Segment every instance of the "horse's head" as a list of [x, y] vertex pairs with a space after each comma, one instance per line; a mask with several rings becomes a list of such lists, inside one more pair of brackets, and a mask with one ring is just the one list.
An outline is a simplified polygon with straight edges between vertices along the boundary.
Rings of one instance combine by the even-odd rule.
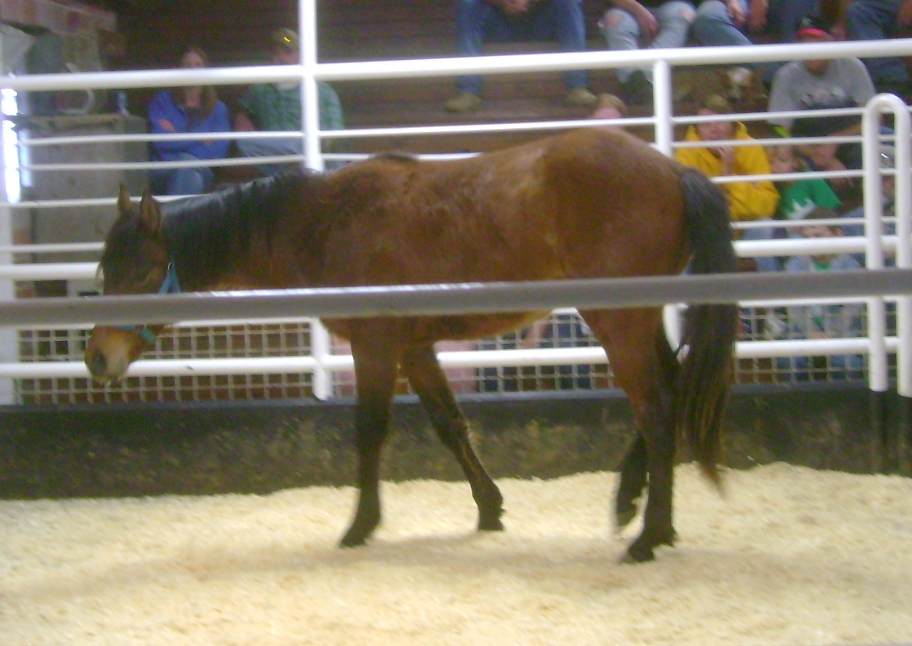
[[[143, 196], [137, 213], [125, 187], [121, 185], [118, 201], [119, 217], [108, 234], [100, 264], [104, 295], [121, 295], [159, 293], [178, 290], [166, 287], [177, 283], [170, 264], [159, 205], [147, 190]], [[124, 377], [130, 364], [144, 352], [154, 346], [156, 337], [164, 326], [127, 325], [123, 326], [99, 326], [94, 327], [86, 347], [85, 362], [93, 378], [100, 382], [119, 381]]]

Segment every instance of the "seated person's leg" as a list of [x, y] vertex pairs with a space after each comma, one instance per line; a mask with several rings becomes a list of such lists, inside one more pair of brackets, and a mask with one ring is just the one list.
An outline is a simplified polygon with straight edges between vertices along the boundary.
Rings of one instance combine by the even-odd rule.
[[[758, 241], [773, 240], [777, 227], [764, 227], [762, 228], [752, 228], [744, 229], [742, 239], [746, 241]], [[755, 260], [757, 271], [775, 272], [780, 270], [778, 259], [774, 256], [757, 256]]]
[[[194, 195], [203, 193], [210, 189], [214, 181], [214, 172], [208, 167], [190, 167], [188, 168], [177, 168], [153, 169], [150, 173], [150, 182], [153, 193], [157, 195]], [[181, 153], [175, 161], [197, 161], [196, 157], [186, 153]]]
[[[586, 40], [585, 19], [582, 7], [582, 0], [551, 0], [539, 13], [533, 26], [537, 39], [552, 39], [556, 38], [562, 52], [580, 52], [586, 50]], [[590, 107], [595, 105], [597, 98], [589, 89], [588, 73], [584, 70], [572, 70], [563, 73], [564, 81], [570, 91], [566, 97], [569, 103], [582, 107]]]
[[[734, 24], [728, 11], [726, 3], [722, 0], [704, 0], [697, 10], [697, 15], [693, 25], [693, 36], [699, 44], [709, 46], [746, 46], [752, 44], [746, 35]], [[746, 16], [747, 6], [742, 0], [742, 6]]]
[[[606, 39], [608, 49], [612, 51], [631, 51], [639, 48], [638, 42], [641, 35], [639, 26], [633, 15], [624, 10], [613, 8], [606, 12], [601, 26]], [[618, 68], [617, 76], [621, 83], [626, 83], [630, 76], [637, 68]]]
[[676, 0], [662, 5], [655, 10], [659, 26], [659, 32], [650, 45], [650, 48], [677, 48], [686, 46], [692, 24], [696, 18], [696, 11], [691, 3], [680, 0]]
[[[460, 56], [477, 56], [481, 54], [484, 40], [501, 41], [508, 39], [507, 28], [499, 12], [484, 0], [458, 0], [456, 15], [457, 51]], [[458, 94], [446, 102], [445, 108], [452, 112], [466, 112], [481, 107], [482, 79], [480, 75], [472, 74], [457, 77]]]
[[[889, 39], [891, 30], [897, 22], [898, 8], [895, 3], [884, 2], [854, 1], [846, 9], [846, 26], [850, 40], [882, 40]], [[883, 57], [879, 58], [867, 58], [863, 60], [878, 91], [900, 93], [906, 90], [909, 79], [908, 70], [902, 59], [895, 57]]]
[[[243, 157], [267, 157], [293, 155], [303, 155], [303, 140], [297, 137], [285, 138], [268, 138], [238, 139], [236, 146]], [[284, 163], [273, 163], [256, 166], [263, 175], [272, 175], [284, 167]]]

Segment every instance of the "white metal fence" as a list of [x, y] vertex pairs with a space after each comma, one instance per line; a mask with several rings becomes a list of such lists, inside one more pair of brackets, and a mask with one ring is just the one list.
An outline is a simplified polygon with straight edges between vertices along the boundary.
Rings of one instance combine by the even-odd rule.
[[[12, 235], [16, 214], [32, 209], [57, 209], [76, 219], [89, 208], [114, 209], [114, 194], [110, 197], [0, 202], [0, 403], [263, 398], [346, 395], [352, 393], [351, 360], [343, 345], [336, 348], [315, 320], [266, 319], [253, 324], [216, 318], [179, 325], [161, 340], [156, 354], [134, 365], [123, 387], [95, 388], [82, 363], [82, 350], [92, 318], [79, 319], [71, 310], [49, 308], [44, 317], [26, 324], [28, 299], [15, 299], [15, 286], [37, 281], [63, 281], [60, 294], [73, 298], [91, 286], [101, 242], [40, 245], [16, 244]], [[655, 116], [624, 120], [625, 125], [648, 123], [654, 127], [656, 148], [669, 155], [675, 150], [674, 127], [706, 119], [674, 115], [671, 88], [672, 66], [853, 56], [912, 55], [912, 39], [883, 42], [640, 51], [322, 64], [318, 63], [313, 1], [301, 2], [302, 66], [0, 77], [0, 88], [23, 91], [93, 88], [158, 87], [200, 83], [231, 84], [302, 79], [304, 155], [300, 158], [311, 168], [324, 168], [321, 139], [383, 137], [398, 134], [435, 136], [463, 132], [539, 131], [594, 125], [592, 121], [559, 121], [489, 125], [358, 129], [319, 132], [315, 81], [451, 76], [472, 71], [493, 74], [585, 68], [616, 68], [641, 62], [655, 66]], [[835, 365], [833, 357], [860, 357], [860, 373], [876, 391], [885, 391], [894, 380], [901, 393], [912, 397], [912, 282], [886, 296], [875, 280], [830, 302], [809, 290], [798, 300], [785, 301], [780, 280], [760, 299], [741, 298], [742, 323], [737, 379], [741, 383], [793, 382], [799, 375], [827, 379], [856, 377]], [[865, 152], [865, 169], [842, 174], [864, 177], [866, 236], [828, 241], [794, 239], [737, 243], [738, 254], [746, 257], [832, 251], [863, 253], [869, 269], [880, 269], [891, 255], [899, 268], [912, 268], [910, 245], [910, 131], [908, 107], [893, 96], [876, 96], [868, 106], [825, 114], [863, 114], [864, 135], [839, 141], [861, 142]], [[534, 339], [510, 336], [438, 348], [458, 392], [495, 392], [550, 389], [582, 389], [614, 386], [609, 364], [571, 308], [558, 309]], [[862, 335], [845, 339], [793, 340], [782, 337], [778, 323], [789, 304], [825, 305], [857, 302], [863, 306]], [[879, 197], [881, 173], [876, 157], [884, 136], [879, 132], [884, 112], [893, 116], [895, 135], [885, 137], [896, 147], [896, 235], [879, 235], [883, 218]], [[52, 137], [22, 142], [23, 148], [131, 144], [190, 136], [125, 134]], [[90, 158], [64, 164], [35, 164], [23, 170], [47, 173], [111, 170], [131, 172], [166, 165], [195, 165], [189, 161], [163, 164], [100, 161]], [[736, 114], [739, 121], [766, 120], [769, 113]], [[798, 371], [792, 357], [819, 357]], [[141, 318], [148, 311], [142, 302], [130, 311]], [[226, 132], [226, 139], [263, 135]], [[762, 283], [765, 277], [745, 274], [743, 280]], [[675, 335], [675, 316], [668, 316], [669, 333]], [[351, 155], [326, 155], [324, 159], [350, 159]], [[780, 144], [783, 140], [757, 140], [762, 145]], [[64, 262], [46, 262], [61, 257], [81, 259]], [[230, 158], [223, 165], [251, 163]], [[752, 179], [784, 179], [780, 175]]]

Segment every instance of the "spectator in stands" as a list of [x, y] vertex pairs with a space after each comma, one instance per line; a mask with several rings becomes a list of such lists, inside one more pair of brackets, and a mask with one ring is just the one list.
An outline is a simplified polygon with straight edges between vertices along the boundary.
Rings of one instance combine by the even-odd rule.
[[[846, 108], [864, 105], [874, 94], [874, 88], [864, 64], [857, 58], [819, 59], [789, 62], [774, 75], [768, 108], [771, 115], [770, 122], [797, 137], [849, 136], [860, 134], [861, 123], [859, 115], [847, 115], [827, 117], [811, 116], [798, 119], [792, 116], [781, 116], [781, 112]], [[861, 168], [861, 149], [858, 143], [842, 144], [816, 144], [802, 147], [801, 152], [807, 157], [812, 169], [819, 171], [836, 171]], [[833, 37], [825, 20], [817, 16], [801, 20], [796, 36], [797, 42], [813, 44], [832, 41]], [[843, 199], [852, 199], [859, 188], [856, 180], [849, 178], [830, 179], [830, 183]]]
[[[562, 52], [581, 52], [586, 50], [586, 34], [582, 0], [457, 0], [456, 30], [458, 51], [461, 56], [480, 56], [483, 41], [497, 42], [558, 40]], [[453, 112], [465, 112], [478, 109], [482, 104], [482, 78], [478, 75], [465, 75], [457, 79], [458, 94], [445, 103], [446, 110]], [[582, 69], [563, 73], [568, 90], [565, 99], [568, 104], [579, 107], [593, 107], [598, 100], [588, 87], [588, 73]]]
[[[895, 191], [896, 185], [895, 176], [892, 172], [895, 168], [895, 148], [891, 145], [886, 144], [881, 146], [879, 155], [881, 174], [881, 195], [882, 213], [885, 218], [895, 217]], [[850, 236], [860, 236], [865, 235], [865, 226], [860, 221], [864, 219], [865, 213], [864, 204], [843, 213], [843, 218], [855, 220], [855, 223], [843, 225], [842, 229], [844, 234]], [[883, 226], [883, 234], [892, 236], [895, 232], [895, 224], [890, 223]], [[895, 264], [895, 257], [892, 253], [886, 259], [887, 264]], [[855, 258], [864, 265], [864, 253], [855, 254]]]
[[[697, 15], [693, 25], [693, 37], [699, 44], [709, 46], [748, 46], [752, 44], [751, 36], [764, 35], [771, 36], [776, 43], [789, 43], [794, 41], [797, 26], [802, 18], [819, 12], [819, 0], [704, 0], [697, 9]], [[764, 79], [768, 85], [775, 71], [783, 63], [762, 63], [757, 66], [765, 68]]]
[[[827, 305], [791, 306], [787, 308], [786, 339], [831, 339], [860, 337], [862, 328], [862, 306], [858, 303], [839, 303]], [[817, 371], [823, 378], [832, 380], [863, 379], [863, 361], [861, 355], [833, 355], [828, 357], [782, 357], [777, 360], [779, 368], [787, 371], [787, 377], [796, 380], [810, 380]], [[793, 256], [785, 263], [785, 270], [792, 272], [813, 272], [858, 270], [862, 267], [852, 255], [829, 253]], [[801, 237], [812, 239], [826, 239], [843, 236], [841, 228], [822, 221], [840, 218], [835, 212], [824, 208], [816, 208], [805, 217], [806, 225], [800, 228]]]
[[[851, 40], [883, 40], [894, 36], [902, 29], [912, 26], [912, 0], [852, 0], [845, 9], [845, 24], [848, 36]], [[905, 62], [899, 57], [866, 58], [864, 62], [878, 92], [893, 93], [906, 99], [910, 94], [909, 72]]]
[[[706, 146], [678, 148], [674, 157], [684, 164], [698, 169], [710, 177], [730, 177], [742, 175], [769, 175], [771, 171], [769, 159], [763, 147], [757, 144], [731, 145], [729, 141], [745, 142], [753, 140], [744, 124], [730, 119], [720, 119], [691, 125], [686, 132], [684, 140], [688, 142], [707, 142]], [[749, 221], [769, 219], [775, 214], [779, 196], [771, 180], [749, 180], [721, 183], [720, 187], [727, 197], [733, 221]], [[732, 110], [728, 100], [715, 93], [709, 97], [698, 111], [699, 116], [730, 115]], [[744, 229], [744, 240], [757, 240], [772, 239], [775, 230], [770, 227]], [[762, 257], [756, 259], [757, 270], [774, 271], [776, 267], [775, 257]]]
[[[796, 221], [801, 220], [817, 206], [833, 210], [840, 209], [841, 202], [828, 183], [823, 178], [815, 177], [811, 178], [776, 181], [775, 185], [780, 194], [777, 210], [777, 219]], [[776, 174], [792, 174], [810, 171], [804, 159], [793, 145], [782, 144], [771, 147], [768, 153], [772, 172]]]
[[[874, 94], [874, 87], [864, 65], [859, 59], [850, 57], [835, 59], [820, 59], [789, 62], [777, 71], [773, 79], [768, 108], [772, 115], [769, 122], [787, 130], [791, 129], [794, 117], [780, 115], [776, 113], [813, 109], [850, 107], [864, 105]], [[796, 33], [796, 42], [810, 44], [834, 41], [825, 20], [819, 17], [803, 18]]]
[[[650, 48], [676, 48], [685, 46], [696, 14], [693, 4], [680, 0], [610, 0], [611, 7], [607, 10], [599, 24], [606, 38], [608, 49], [615, 51], [626, 51], [638, 49], [641, 43]], [[652, 105], [652, 66], [622, 68], [617, 70], [617, 76], [624, 88], [625, 100], [630, 105]]]
[[[266, 83], [251, 86], [239, 102], [239, 109], [234, 118], [234, 126], [236, 131], [301, 131], [302, 125], [301, 87], [298, 82]], [[242, 156], [253, 157], [291, 155], [303, 155], [303, 140], [301, 135], [283, 138], [241, 139], [237, 140], [237, 147]], [[319, 101], [319, 124], [321, 130], [336, 130], [345, 128], [342, 106], [333, 88], [324, 82], [317, 82]], [[300, 63], [299, 39], [297, 33], [291, 29], [283, 28], [274, 32], [271, 37], [273, 64], [296, 65]], [[265, 164], [258, 167], [264, 175], [273, 174], [282, 168], [282, 164]]]
[[[215, 89], [211, 86], [187, 86], [158, 92], [153, 97], [147, 110], [152, 134], [199, 133], [230, 132], [231, 128], [227, 107], [217, 96]], [[150, 181], [153, 192], [158, 195], [189, 195], [202, 193], [212, 189], [215, 177], [213, 169], [205, 166], [178, 168], [159, 168], [150, 170]], [[192, 161], [217, 159], [226, 157], [230, 144], [230, 139], [202, 139], [198, 140], [162, 141], [151, 142], [150, 157], [152, 161]], [[208, 67], [208, 59], [203, 49], [191, 44], [184, 51], [180, 60], [180, 68], [195, 69]]]

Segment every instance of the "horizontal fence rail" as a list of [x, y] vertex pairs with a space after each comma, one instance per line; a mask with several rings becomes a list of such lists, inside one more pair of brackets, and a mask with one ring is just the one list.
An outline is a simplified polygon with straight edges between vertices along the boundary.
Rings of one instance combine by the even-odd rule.
[[91, 320], [99, 324], [141, 323], [166, 324], [171, 322], [244, 317], [251, 321], [298, 315], [322, 318], [343, 317], [424, 316], [537, 311], [549, 311], [555, 307], [594, 309], [658, 306], [674, 303], [735, 303], [742, 299], [824, 297], [868, 295], [907, 295], [912, 293], [912, 269], [884, 269], [869, 271], [797, 274], [756, 274], [748, 280], [740, 274], [501, 283], [479, 283], [193, 293], [173, 295], [137, 295], [75, 299], [28, 299], [5, 304], [0, 315], [0, 326], [73, 322]]

